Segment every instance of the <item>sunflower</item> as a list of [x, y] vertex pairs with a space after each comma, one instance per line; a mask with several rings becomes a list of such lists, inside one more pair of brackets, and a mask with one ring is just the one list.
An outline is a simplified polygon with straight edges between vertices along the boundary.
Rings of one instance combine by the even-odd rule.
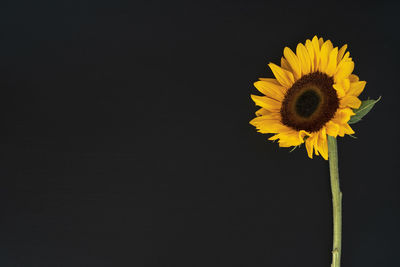
[[250, 121], [251, 125], [255, 126], [260, 133], [274, 133], [268, 140], [278, 140], [280, 147], [295, 147], [305, 142], [308, 155], [311, 159], [314, 153], [321, 156], [327, 161], [328, 153], [327, 134], [334, 137], [355, 134], [348, 122], [354, 114], [353, 109], [360, 108], [361, 102], [358, 97], [364, 89], [366, 82], [359, 80], [358, 76], [352, 74], [355, 65], [348, 51], [346, 53], [347, 45], [343, 45], [340, 49], [334, 47], [330, 40], [325, 41], [315, 35], [312, 40], [306, 40], [305, 44], [299, 43], [296, 48], [296, 53], [286, 46], [283, 51], [284, 57], [281, 58], [281, 67], [273, 63], [268, 64], [276, 78], [261, 78], [253, 85], [265, 96], [251, 95], [252, 100], [262, 108], [256, 111], [256, 117]]

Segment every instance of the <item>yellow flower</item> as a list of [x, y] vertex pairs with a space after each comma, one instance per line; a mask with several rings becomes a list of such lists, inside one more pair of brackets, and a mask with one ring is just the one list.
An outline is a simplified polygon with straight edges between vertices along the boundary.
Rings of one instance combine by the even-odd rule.
[[353, 109], [360, 108], [361, 102], [358, 97], [367, 83], [359, 80], [358, 76], [353, 74], [354, 64], [345, 44], [342, 48], [334, 47], [330, 40], [325, 41], [315, 35], [312, 40], [306, 40], [305, 44], [298, 43], [295, 54], [290, 48], [285, 47], [281, 61], [281, 66], [272, 63], [268, 64], [276, 78], [261, 78], [254, 85], [264, 96], [251, 95], [255, 104], [261, 107], [256, 113], [257, 117], [249, 122], [261, 133], [270, 133], [275, 134], [268, 140], [278, 140], [280, 147], [286, 147], [297, 146], [305, 142], [308, 155], [311, 159], [314, 153], [328, 159], [327, 135], [335, 137], [355, 133], [348, 123], [350, 117], [354, 114]]

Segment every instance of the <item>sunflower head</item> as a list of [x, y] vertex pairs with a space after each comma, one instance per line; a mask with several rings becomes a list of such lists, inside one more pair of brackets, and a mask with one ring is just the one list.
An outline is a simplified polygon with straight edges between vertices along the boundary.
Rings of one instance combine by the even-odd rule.
[[261, 78], [253, 84], [264, 96], [251, 95], [255, 104], [261, 107], [256, 113], [256, 117], [249, 123], [257, 128], [260, 133], [269, 133], [274, 134], [268, 140], [278, 140], [280, 147], [286, 147], [297, 146], [305, 142], [308, 155], [311, 159], [314, 153], [328, 160], [328, 152], [327, 135], [335, 137], [355, 133], [349, 125], [349, 120], [354, 114], [353, 109], [358, 109], [362, 103], [358, 97], [364, 89], [366, 82], [359, 80], [358, 76], [352, 74], [354, 67], [354, 63], [345, 45], [340, 48], [334, 46], [330, 40], [325, 41], [315, 35], [312, 40], [306, 40], [305, 44], [299, 43], [296, 48], [296, 53], [285, 46], [280, 66], [270, 62], [269, 66], [276, 78]]

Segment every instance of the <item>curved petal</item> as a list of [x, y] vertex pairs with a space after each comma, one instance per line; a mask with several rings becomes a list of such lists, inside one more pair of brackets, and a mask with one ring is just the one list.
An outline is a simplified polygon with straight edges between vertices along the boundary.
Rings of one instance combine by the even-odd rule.
[[311, 66], [310, 57], [305, 46], [301, 43], [300, 42], [297, 46], [296, 51], [297, 56], [299, 59], [301, 66], [301, 70], [303, 75], [309, 74], [311, 71]]
[[309, 39], [307, 39], [305, 45], [306, 48], [310, 59], [310, 71], [313, 72], [315, 71], [315, 55], [312, 43]]
[[344, 129], [344, 133], [347, 134], [353, 134], [355, 133], [353, 129], [348, 125], [350, 124], [345, 123], [347, 124], [342, 125], [342, 126]]
[[349, 51], [348, 53], [347, 51], [346, 53], [342, 59], [343, 60], [338, 61], [336, 72], [340, 69], [345, 62], [350, 62], [353, 60], [349, 57], [350, 55]]
[[317, 148], [322, 157], [326, 160], [328, 159], [328, 146], [327, 141], [326, 132], [325, 128], [323, 128], [319, 131], [318, 135]]
[[337, 60], [338, 48], [336, 47], [330, 52], [329, 57], [328, 63], [325, 71], [328, 76], [333, 76], [335, 74], [337, 66]]
[[348, 122], [349, 121], [351, 116], [355, 115], [351, 108], [341, 108], [337, 110], [333, 119], [331, 120], [337, 124], [341, 124], [340, 125]]
[[349, 76], [350, 82], [355, 82], [359, 81], [359, 77], [357, 75], [353, 74], [352, 74]]
[[304, 130], [300, 130], [298, 133], [300, 139], [304, 141], [304, 139], [307, 135], [308, 138], [311, 134], [308, 132]]
[[280, 67], [273, 63], [269, 63], [268, 65], [271, 69], [274, 75], [278, 81], [281, 85], [287, 88], [289, 88], [293, 85], [294, 81], [294, 78], [292, 73]]
[[344, 62], [340, 68], [339, 68], [334, 76], [335, 83], [336, 82], [340, 81], [346, 78], [349, 78], [350, 75], [354, 69], [354, 62], [350, 61], [348, 62]]
[[255, 113], [257, 115], [255, 116], [260, 116], [272, 114], [270, 113], [272, 112], [263, 108], [258, 109]]
[[331, 136], [336, 137], [339, 131], [339, 125], [331, 121], [327, 122], [325, 126], [326, 128], [326, 133]]
[[262, 93], [267, 96], [280, 102], [282, 102], [284, 98], [284, 92], [286, 91], [285, 88], [280, 85], [276, 85], [275, 83], [266, 81], [258, 81], [254, 83], [254, 86]]
[[321, 46], [322, 48], [322, 46], [324, 43], [324, 41], [322, 37], [321, 36], [318, 40], [320, 48]]
[[283, 57], [281, 57], [281, 68], [282, 68], [288, 71], [292, 72], [292, 70], [287, 60]]
[[358, 82], [354, 82], [350, 83], [350, 89], [348, 93], [350, 95], [356, 96], [357, 97], [361, 94], [365, 87], [366, 83], [366, 81], [356, 81]]
[[314, 133], [312, 133], [310, 137], [307, 138], [305, 142], [307, 153], [310, 159], [311, 158], [312, 160], [313, 156], [314, 144], [316, 140], [316, 136], [318, 136]]
[[347, 94], [350, 88], [350, 82], [349, 78], [345, 78], [347, 79], [343, 79], [342, 82], [343, 87], [346, 93]]
[[259, 118], [256, 118], [251, 121], [250, 122], [251, 125], [255, 126], [260, 133], [281, 133], [281, 132], [286, 130], [287, 126], [283, 125], [279, 120], [268, 120], [268, 119], [256, 121], [255, 120], [260, 118], [262, 117], [257, 117]]
[[339, 49], [337, 57], [337, 62], [340, 62], [342, 59], [347, 48], [347, 44], [344, 45]]
[[326, 137], [325, 127], [324, 129], [323, 127], [321, 131], [319, 131], [317, 144], [317, 148], [322, 157], [326, 160], [328, 160], [328, 141]]
[[286, 130], [287, 127], [281, 123], [279, 119], [275, 117], [272, 113], [268, 115], [261, 116], [253, 119], [249, 122], [251, 125], [255, 126], [260, 133], [278, 133], [282, 131]]
[[296, 80], [300, 79], [301, 75], [301, 65], [299, 59], [296, 55], [290, 48], [286, 47], [285, 47], [283, 52], [286, 59], [290, 66], [293, 71], [294, 77]]
[[337, 134], [341, 137], [344, 137], [345, 134], [353, 134], [355, 133], [351, 127], [346, 123], [341, 125], [340, 126], [339, 133]]
[[314, 51], [314, 70], [317, 71], [319, 67], [320, 57], [320, 48], [319, 44], [318, 39], [315, 35], [314, 38], [312, 40], [312, 44]]
[[345, 90], [342, 84], [338, 83], [334, 84], [333, 83], [333, 87], [336, 91], [339, 98], [341, 98], [345, 96]]
[[361, 104], [361, 100], [356, 97], [357, 96], [348, 95], [346, 96], [340, 100], [340, 106], [341, 108], [350, 107], [354, 109], [358, 109], [359, 108]]
[[265, 81], [269, 82], [279, 85], [281, 84], [274, 78], [259, 78], [260, 81]]
[[256, 103], [255, 104], [266, 109], [270, 111], [279, 112], [281, 107], [281, 102], [275, 100], [268, 97], [264, 96], [251, 95], [252, 100]]
[[324, 73], [327, 67], [330, 53], [333, 48], [333, 46], [330, 40], [328, 40], [322, 45], [321, 50], [320, 57], [320, 61], [319, 70]]
[[279, 133], [279, 146], [282, 147], [288, 147], [300, 145], [302, 142], [303, 144], [303, 140], [299, 138], [299, 135], [297, 131], [290, 129], [287, 131], [286, 131]]
[[269, 113], [252, 119], [250, 122], [251, 125], [258, 127], [263, 124], [268, 123], [266, 124], [271, 123], [280, 122], [279, 117], [278, 117], [274, 114], [273, 113]]

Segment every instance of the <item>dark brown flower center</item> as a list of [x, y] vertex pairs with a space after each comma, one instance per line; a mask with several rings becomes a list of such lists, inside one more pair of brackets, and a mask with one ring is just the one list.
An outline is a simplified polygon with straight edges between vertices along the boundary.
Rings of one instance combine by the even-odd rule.
[[280, 110], [282, 119], [282, 123], [296, 130], [305, 130], [309, 132], [315, 132], [321, 129], [328, 121], [332, 119], [339, 106], [339, 100], [335, 89], [332, 87], [334, 82], [332, 77], [319, 72], [315, 72], [304, 76], [293, 84], [293, 86], [287, 91]]

